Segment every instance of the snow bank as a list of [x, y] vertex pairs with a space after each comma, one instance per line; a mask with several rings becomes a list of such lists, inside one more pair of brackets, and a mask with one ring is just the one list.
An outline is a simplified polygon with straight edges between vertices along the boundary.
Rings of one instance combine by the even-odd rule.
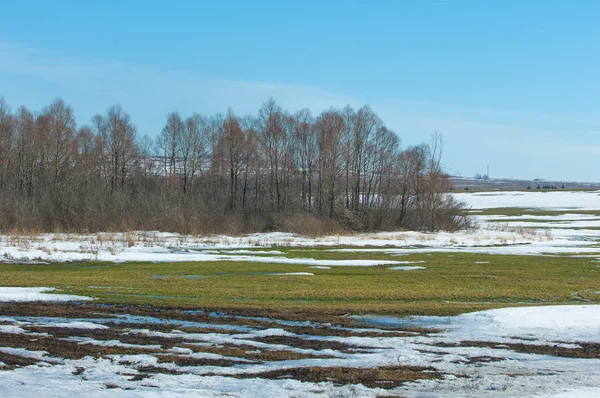
[[492, 340], [503, 337], [522, 337], [531, 338], [541, 341], [555, 342], [560, 341], [573, 341], [600, 342], [600, 305], [565, 305], [563, 306], [542, 306], [503, 308], [464, 314], [457, 317], [451, 321], [458, 328], [455, 332], [463, 339]]
[[49, 294], [44, 292], [54, 291], [56, 288], [40, 287], [0, 287], [0, 302], [20, 302], [43, 301], [56, 301], [60, 302], [69, 301], [75, 301], [94, 300], [90, 297], [62, 294]]
[[61, 328], [82, 329], [107, 329], [110, 327], [96, 323], [83, 321], [75, 321], [73, 322], [69, 322], [53, 323], [49, 322], [44, 324], [44, 326], [49, 327]]

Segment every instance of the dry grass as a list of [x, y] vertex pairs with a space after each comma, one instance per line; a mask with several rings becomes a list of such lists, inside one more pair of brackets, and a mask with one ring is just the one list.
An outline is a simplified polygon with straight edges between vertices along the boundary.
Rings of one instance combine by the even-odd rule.
[[28, 366], [41, 362], [38, 359], [20, 356], [18, 355], [10, 354], [0, 351], [0, 370], [12, 370], [18, 367]]
[[600, 344], [587, 342], [577, 343], [578, 348], [566, 347], [558, 345], [545, 345], [514, 343], [502, 343], [475, 341], [465, 341], [455, 344], [441, 343], [435, 345], [441, 347], [484, 347], [500, 349], [507, 349], [521, 353], [556, 356], [556, 357], [596, 359], [600, 358]]
[[32, 351], [47, 351], [51, 357], [70, 359], [80, 359], [87, 356], [97, 357], [95, 358], [111, 355], [124, 355], [147, 354], [158, 351], [156, 349], [138, 348], [111, 346], [98, 346], [90, 344], [81, 344], [75, 341], [68, 341], [51, 336], [45, 336], [26, 334], [22, 334], [0, 333], [0, 340], [4, 347], [23, 348]]
[[348, 234], [350, 232], [341, 226], [337, 221], [329, 219], [318, 218], [309, 214], [297, 214], [277, 217], [275, 220], [275, 229], [284, 232], [289, 232], [306, 236], [316, 236]]
[[387, 367], [369, 368], [327, 367], [311, 367], [293, 368], [255, 373], [236, 374], [231, 376], [237, 378], [293, 379], [308, 382], [331, 382], [337, 385], [357, 384], [361, 384], [367, 387], [374, 388], [392, 389], [401, 385], [404, 383], [424, 379], [436, 379], [443, 376], [432, 368], [410, 366], [385, 366]]
[[405, 328], [401, 331], [391, 331], [385, 332], [372, 330], [364, 331], [357, 331], [349, 329], [344, 329], [324, 327], [300, 326], [283, 326], [284, 330], [295, 334], [306, 335], [326, 336], [349, 337], [413, 337], [416, 335], [424, 335], [437, 332], [436, 330], [423, 328]]
[[301, 349], [322, 350], [328, 349], [348, 353], [354, 353], [366, 350], [371, 350], [371, 347], [364, 347], [343, 343], [337, 341], [321, 340], [322, 339], [314, 340], [297, 337], [285, 336], [265, 336], [267, 337], [254, 338], [255, 341], [271, 344], [284, 345]]
[[257, 362], [238, 361], [227, 359], [199, 358], [192, 357], [188, 356], [178, 355], [162, 355], [158, 357], [158, 363], [163, 363], [174, 364], [178, 366], [188, 366], [192, 367], [207, 366], [226, 367], [230, 367], [239, 364], [257, 364]]
[[211, 353], [229, 357], [236, 357], [248, 359], [261, 362], [281, 361], [307, 359], [322, 359], [333, 358], [332, 356], [326, 355], [310, 354], [287, 350], [283, 350], [259, 349], [256, 347], [244, 344], [235, 345], [231, 344], [224, 344], [226, 345], [201, 346], [183, 345], [183, 347], [188, 348], [194, 347], [195, 350], [199, 350], [206, 353]]

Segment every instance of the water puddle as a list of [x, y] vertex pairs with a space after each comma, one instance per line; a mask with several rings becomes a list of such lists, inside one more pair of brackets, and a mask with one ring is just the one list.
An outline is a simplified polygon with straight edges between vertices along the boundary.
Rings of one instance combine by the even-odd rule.
[[[311, 326], [315, 324], [308, 321], [300, 321], [284, 320], [266, 317], [246, 316], [237, 315], [233, 315], [225, 313], [211, 312], [206, 315], [212, 317], [222, 319], [241, 319], [252, 320], [262, 322], [273, 322], [281, 325], [288, 326]], [[200, 314], [207, 314], [201, 310], [182, 310], [181, 313], [186, 314], [193, 315]]]
[[76, 318], [54, 317], [32, 317], [28, 316], [22, 317], [13, 317], [16, 321], [38, 326], [46, 326], [51, 327], [57, 324], [65, 325], [66, 324], [74, 324], [75, 329], [77, 326], [76, 322], [83, 322], [99, 324], [103, 325], [109, 323], [113, 323], [117, 325], [124, 324], [155, 325], [169, 325], [175, 327], [207, 329], [217, 329], [229, 331], [246, 333], [261, 330], [258, 328], [241, 325], [217, 324], [201, 322], [143, 316], [124, 314], [106, 314], [110, 317], [102, 318]]
[[367, 316], [347, 316], [350, 318], [358, 325], [363, 325], [379, 327], [394, 328], [402, 329], [403, 328], [412, 328], [416, 327], [423, 328], [446, 328], [451, 326], [453, 317], [429, 316], [414, 316], [402, 318], [365, 315]]
[[126, 323], [143, 324], [150, 324], [163, 325], [167, 324], [173, 326], [177, 326], [191, 328], [209, 328], [220, 329], [229, 331], [244, 332], [250, 332], [260, 330], [260, 329], [252, 327], [240, 325], [219, 324], [215, 324], [203, 322], [190, 321], [174, 319], [167, 319], [148, 316], [130, 315], [128, 314], [124, 315], [118, 314], [120, 315], [115, 315], [115, 319], [110, 320], [116, 324]]

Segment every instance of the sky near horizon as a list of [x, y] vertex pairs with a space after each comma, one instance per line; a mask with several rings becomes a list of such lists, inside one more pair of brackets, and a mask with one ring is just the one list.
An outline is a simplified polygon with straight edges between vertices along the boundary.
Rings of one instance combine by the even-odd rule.
[[129, 114], [140, 133], [155, 137], [163, 127], [169, 112], [212, 114], [232, 108], [237, 115], [254, 114], [270, 96], [291, 112], [307, 107], [315, 114], [332, 107], [369, 105], [400, 138], [403, 147], [426, 142], [437, 131], [444, 139], [444, 163], [448, 173], [470, 177], [489, 168], [491, 177], [600, 182], [600, 0], [465, 1], [439, 0], [403, 1], [212, 1], [21, 1], [7, 0], [0, 7], [0, 94], [14, 109], [21, 105], [38, 111], [59, 96], [74, 108], [78, 125], [89, 123], [92, 116], [119, 102]]

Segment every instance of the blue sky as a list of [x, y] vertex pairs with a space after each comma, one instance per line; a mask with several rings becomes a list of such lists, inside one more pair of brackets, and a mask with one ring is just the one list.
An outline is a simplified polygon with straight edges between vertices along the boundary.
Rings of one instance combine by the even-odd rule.
[[118, 101], [131, 115], [141, 134], [156, 135], [162, 128], [168, 112], [176, 110], [184, 114], [225, 112], [230, 105], [237, 114], [253, 113], [271, 96], [290, 112], [307, 106], [315, 113], [333, 107], [371, 105], [406, 146], [428, 141], [433, 132], [440, 132], [445, 140], [444, 163], [449, 172], [466, 176], [484, 172], [489, 163], [491, 177], [556, 179], [600, 182], [600, 2], [580, 0], [478, 1], [425, 0], [417, 1], [304, 1], [300, 2], [232, 1], [100, 1], [33, 1], [8, 1], [3, 3], [0, 30], [0, 94], [15, 108], [22, 104], [38, 110], [59, 96], [74, 107], [79, 124], [88, 123], [93, 114], [102, 112]]

